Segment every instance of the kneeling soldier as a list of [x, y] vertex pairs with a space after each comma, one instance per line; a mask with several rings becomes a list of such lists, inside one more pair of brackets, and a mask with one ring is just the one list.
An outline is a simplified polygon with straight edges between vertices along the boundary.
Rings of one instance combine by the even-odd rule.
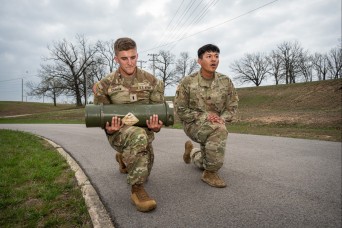
[[[117, 116], [113, 116], [111, 120], [106, 123], [105, 130], [110, 145], [117, 151], [116, 158], [119, 164], [119, 169], [121, 173], [127, 173], [127, 182], [132, 186], [131, 191], [131, 199], [138, 211], [147, 212], [156, 208], [156, 201], [149, 197], [144, 188], [144, 183], [150, 174], [153, 165], [154, 157], [152, 142], [154, 139], [154, 133], [159, 132], [163, 124], [158, 118], [158, 115], [152, 115], [146, 122], [147, 127], [130, 126], [130, 121], [126, 122]], [[114, 44], [115, 55], [114, 59], [119, 65], [118, 70], [111, 73], [95, 84], [93, 88], [95, 104], [141, 104], [164, 103], [164, 88], [163, 83], [147, 72], [140, 69], [136, 66], [138, 56], [136, 44], [131, 38], [119, 38]]]

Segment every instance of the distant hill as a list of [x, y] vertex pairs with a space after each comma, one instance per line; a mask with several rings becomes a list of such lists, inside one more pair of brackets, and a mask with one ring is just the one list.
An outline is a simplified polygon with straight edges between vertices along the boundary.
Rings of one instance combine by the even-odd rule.
[[342, 101], [341, 97], [342, 91], [342, 80], [331, 80], [315, 82], [290, 84], [288, 85], [282, 85], [264, 86], [237, 89], [240, 101], [239, 104], [239, 121], [270, 123], [275, 122], [292, 123], [311, 124], [315, 123], [321, 125], [336, 126], [336, 124], [341, 125], [341, 110]]
[[57, 104], [57, 106], [55, 106], [51, 103], [26, 102], [8, 101], [0, 101], [0, 117], [7, 116], [21, 115], [30, 114], [40, 113], [65, 110], [74, 109], [77, 107], [75, 105], [65, 104]]
[[[342, 141], [342, 125], [341, 108], [342, 100], [341, 96], [342, 92], [342, 79], [316, 82], [254, 87], [236, 89], [239, 96], [239, 111], [236, 120], [228, 126], [230, 132], [238, 133], [264, 135], [270, 135], [303, 138], [336, 141]], [[26, 116], [19, 116], [15, 118], [0, 118], [0, 123], [77, 123], [84, 124], [84, 108], [78, 108], [74, 105], [57, 104], [56, 108], [53, 104], [25, 102], [10, 102], [0, 101], [0, 117], [30, 114]], [[175, 115], [175, 128], [182, 128], [181, 124]], [[167, 96], [166, 100], [173, 100], [174, 96]]]
[[[336, 124], [341, 124], [341, 107], [342, 101], [341, 97], [342, 91], [342, 79], [337, 80], [328, 80], [324, 81], [283, 85], [264, 86], [243, 88], [237, 89], [239, 97], [239, 110], [238, 121], [257, 122], [270, 123], [274, 122], [295, 123], [312, 123], [333, 125]], [[58, 104], [54, 106], [50, 103], [18, 102], [0, 101], [0, 116], [7, 116], [39, 113], [75, 109], [76, 105], [66, 104]], [[173, 100], [174, 96], [167, 96], [166, 100]]]
[[[236, 120], [229, 125], [229, 132], [238, 133], [264, 135], [282, 136], [300, 138], [314, 139], [336, 141], [342, 141], [342, 119], [341, 115], [342, 111], [342, 79], [337, 80], [331, 80], [315, 82], [290, 84], [288, 85], [278, 85], [242, 88], [238, 88], [237, 91], [239, 98], [239, 111]], [[171, 101], [174, 97], [168, 97]], [[176, 122], [178, 121], [176, 116]]]

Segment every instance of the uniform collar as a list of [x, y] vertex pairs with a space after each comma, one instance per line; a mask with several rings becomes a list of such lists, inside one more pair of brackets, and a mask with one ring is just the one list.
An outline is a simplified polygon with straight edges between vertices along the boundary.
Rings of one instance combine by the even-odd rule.
[[216, 80], [217, 76], [215, 71], [214, 76], [211, 80], [210, 80], [203, 78], [200, 71], [199, 70], [197, 75], [199, 86], [206, 87], [210, 87], [212, 83]]
[[[132, 76], [129, 76], [129, 78], [134, 79], [132, 78], [136, 78], [139, 73], [140, 70], [137, 66], [135, 72]], [[115, 74], [122, 79], [123, 79], [126, 77], [124, 76], [120, 73], [120, 68], [117, 69]]]

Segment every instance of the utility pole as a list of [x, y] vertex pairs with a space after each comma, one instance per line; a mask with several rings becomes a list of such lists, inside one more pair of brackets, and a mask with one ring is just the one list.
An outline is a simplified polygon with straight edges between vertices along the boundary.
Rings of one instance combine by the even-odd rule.
[[153, 66], [152, 64], [153, 68], [153, 74], [155, 77], [155, 64], [156, 58], [154, 58], [160, 54], [149, 54], [147, 55], [152, 56], [152, 61], [150, 58], [150, 60], [148, 60], [153, 62]]
[[144, 68], [142, 67], [142, 63], [148, 62], [146, 61], [140, 60], [136, 61], [140, 63], [140, 69]]
[[[22, 77], [22, 102], [24, 102], [24, 98], [23, 100], [24, 96], [23, 94], [24, 90], [24, 84], [23, 86], [24, 81], [24, 77]], [[28, 72], [26, 69], [26, 74], [28, 74]]]
[[22, 103], [23, 101], [23, 77], [22, 79]]

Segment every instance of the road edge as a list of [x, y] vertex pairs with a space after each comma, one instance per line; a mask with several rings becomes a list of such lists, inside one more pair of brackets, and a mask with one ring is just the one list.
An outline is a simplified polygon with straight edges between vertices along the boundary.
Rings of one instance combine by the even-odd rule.
[[80, 166], [78, 164], [61, 146], [50, 140], [44, 137], [40, 136], [41, 138], [45, 140], [50, 144], [64, 157], [71, 168], [75, 172], [75, 176], [80, 187], [82, 192], [83, 197], [87, 206], [88, 212], [91, 218], [94, 228], [101, 228], [103, 227], [114, 228], [112, 221], [108, 213], [100, 199], [95, 189], [92, 185]]

